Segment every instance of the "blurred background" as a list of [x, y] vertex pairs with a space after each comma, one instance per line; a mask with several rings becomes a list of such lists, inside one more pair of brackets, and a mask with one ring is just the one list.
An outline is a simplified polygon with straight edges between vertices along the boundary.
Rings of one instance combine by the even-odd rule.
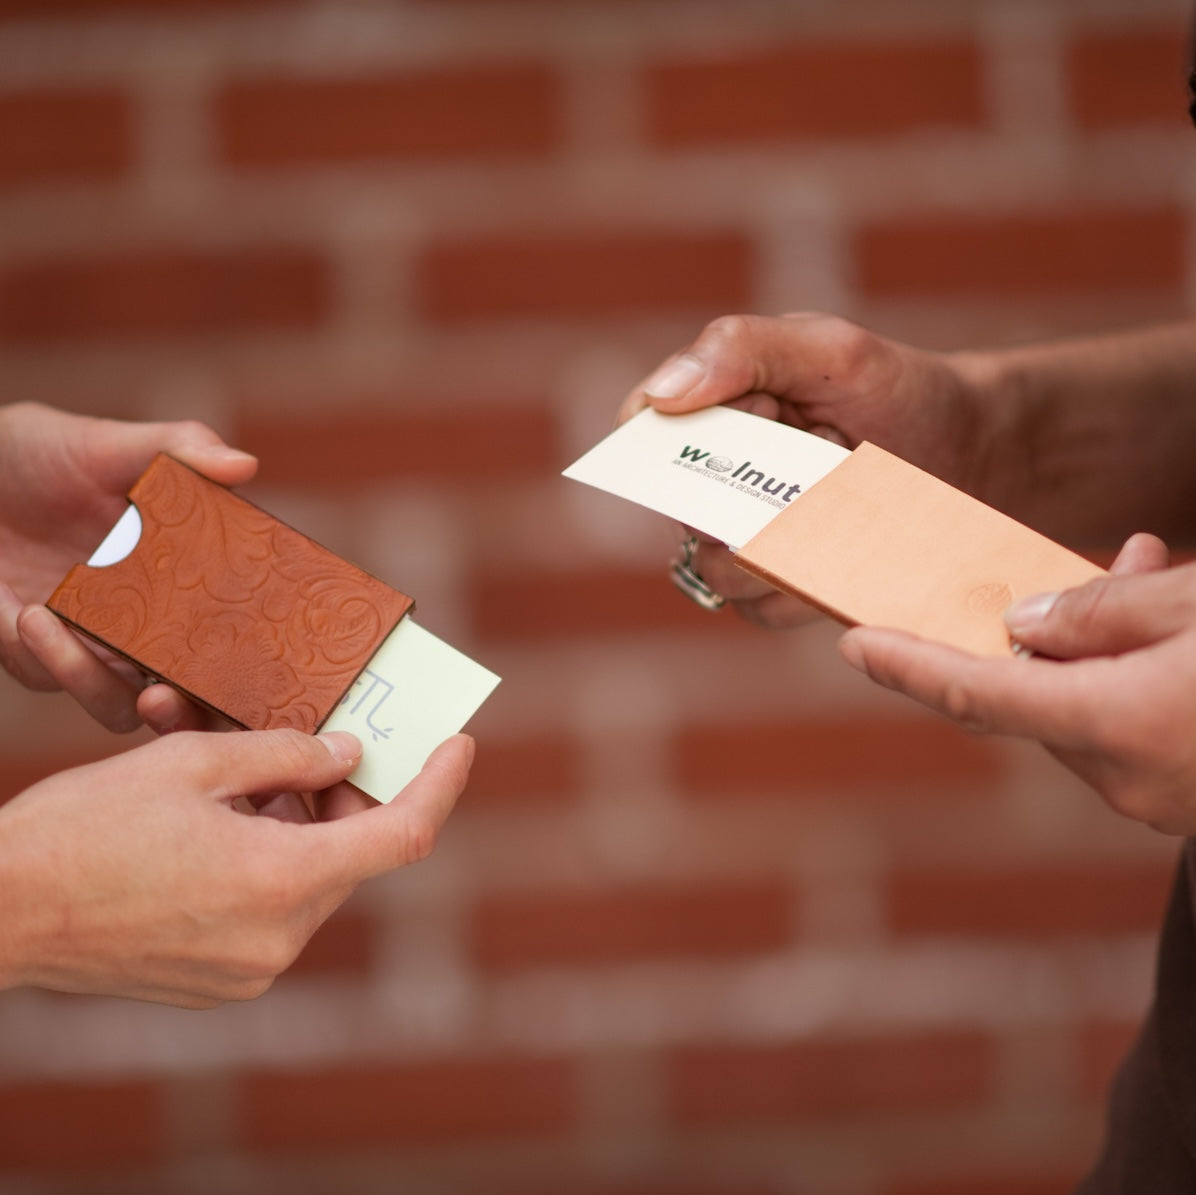
[[[1033, 746], [971, 737], [870, 686], [838, 661], [832, 625], [776, 636], [690, 606], [666, 580], [677, 532], [661, 519], [557, 476], [608, 429], [625, 391], [715, 315], [825, 308], [926, 347], [994, 345], [1183, 316], [1196, 309], [1196, 137], [1185, 116], [1188, 0], [340, 0], [0, 0], [0, 401], [35, 399], [75, 411], [140, 419], [199, 418], [262, 459], [248, 497], [416, 598], [421, 623], [505, 677], [471, 727], [480, 745], [473, 782], [431, 860], [361, 888], [263, 999], [204, 1013], [28, 991], [0, 994], [0, 1189], [5, 1195], [394, 1192], [410, 1195], [1053, 1195], [1066, 1191], [1094, 1153], [1107, 1081], [1144, 1008], [1175, 843], [1119, 820]], [[28, 694], [0, 681], [0, 775], [5, 796], [53, 770], [123, 748], [55, 697]]]

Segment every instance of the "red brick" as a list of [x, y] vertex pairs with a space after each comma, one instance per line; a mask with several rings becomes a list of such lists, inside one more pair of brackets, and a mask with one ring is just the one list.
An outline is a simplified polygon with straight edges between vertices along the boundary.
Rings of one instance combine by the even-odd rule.
[[1007, 1170], [1003, 1168], [999, 1174], [978, 1175], [974, 1173], [958, 1174], [948, 1179], [901, 1182], [885, 1189], [885, 1195], [1010, 1195], [1015, 1192], [1019, 1195], [1073, 1195], [1079, 1176], [1079, 1172], [1030, 1173], [1020, 1170]]
[[57, 1170], [81, 1170], [150, 1163], [162, 1158], [165, 1127], [163, 1091], [150, 1082], [87, 1082], [66, 1081], [22, 1083], [0, 1086], [0, 1166], [6, 1175], [22, 1169]]
[[809, 41], [764, 52], [709, 60], [661, 64], [649, 70], [645, 82], [649, 134], [654, 143], [663, 146], [764, 141], [788, 138], [852, 138], [887, 135], [927, 127], [979, 128], [985, 121], [981, 53], [972, 41], [927, 41], [911, 42]]
[[885, 891], [890, 930], [897, 935], [943, 934], [1041, 937], [1065, 935], [1153, 932], [1160, 924], [1172, 876], [1171, 866], [1094, 863], [1078, 865], [1054, 862], [1039, 866], [1015, 864], [1003, 869], [975, 865], [895, 874], [888, 878]]
[[543, 408], [509, 406], [427, 411], [413, 410], [397, 395], [388, 407], [356, 407], [342, 396], [328, 400], [326, 417], [262, 411], [250, 401], [242, 401], [233, 438], [238, 447], [261, 456], [260, 482], [335, 490], [402, 477], [406, 480], [436, 480], [468, 487], [504, 479], [525, 480], [530, 476], [558, 472], [563, 458], [553, 415]]
[[534, 892], [491, 897], [475, 911], [470, 930], [473, 956], [481, 967], [500, 971], [534, 966], [599, 964], [675, 956], [724, 957], [764, 952], [788, 946], [794, 934], [792, 893], [779, 884], [757, 883], [745, 885], [712, 884], [699, 887], [644, 887], [589, 893], [538, 890]]
[[73, 180], [100, 181], [115, 179], [128, 171], [134, 160], [132, 109], [129, 95], [115, 88], [92, 88], [88, 89], [7, 91], [0, 92], [0, 188], [31, 183]]
[[237, 10], [301, 8], [311, 0], [0, 0], [0, 21], [37, 19], [58, 21], [67, 18], [86, 20], [126, 16], [162, 16], [185, 19], [195, 15], [202, 16], [213, 10]]
[[674, 746], [675, 766], [686, 791], [701, 795], [715, 795], [736, 799], [763, 791], [837, 788], [931, 787], [946, 788], [963, 783], [972, 785], [996, 779], [1001, 767], [999, 752], [991, 741], [968, 734], [939, 719], [859, 720], [786, 721], [773, 724], [726, 725], [689, 725], [677, 735]]
[[1106, 1099], [1117, 1072], [1133, 1046], [1141, 1029], [1140, 1023], [1106, 1023], [1083, 1026], [1079, 1033], [1079, 1090], [1082, 1095], [1101, 1101]]
[[895, 1038], [816, 1041], [785, 1047], [702, 1047], [679, 1052], [669, 1062], [671, 1105], [677, 1118], [686, 1125], [789, 1123], [794, 1120], [821, 1120], [853, 1115], [955, 1109], [979, 1104], [992, 1092], [995, 1054], [988, 1039], [975, 1034], [938, 1034]]
[[577, 1078], [570, 1063], [553, 1059], [495, 1059], [376, 1067], [341, 1067], [324, 1070], [245, 1075], [240, 1082], [242, 1144], [261, 1149], [341, 1150], [356, 1146], [382, 1146], [435, 1141], [560, 1135], [574, 1126], [578, 1116]]
[[543, 155], [559, 144], [560, 81], [550, 70], [537, 65], [472, 66], [374, 78], [298, 79], [258, 79], [230, 84], [217, 96], [215, 113], [220, 154], [235, 166], [274, 166], [398, 159], [434, 159], [457, 155]]
[[514, 574], [487, 572], [472, 579], [472, 620], [475, 633], [489, 640], [534, 641], [580, 638], [655, 630], [698, 630], [707, 635], [762, 633], [737, 619], [723, 618], [716, 620], [680, 595], [668, 580], [665, 566], [649, 571], [608, 567], [557, 573], [532, 573]]
[[373, 970], [377, 957], [379, 927], [375, 918], [365, 913], [354, 910], [339, 909], [314, 934], [287, 973], [289, 977], [325, 975], [368, 977]]
[[500, 802], [556, 801], [576, 795], [581, 786], [581, 760], [579, 746], [572, 738], [547, 734], [536, 738], [488, 740], [483, 750], [479, 750], [471, 771], [464, 807]]
[[1066, 47], [1066, 82], [1070, 113], [1080, 127], [1092, 130], [1155, 122], [1186, 125], [1188, 101], [1186, 78], [1190, 55], [1186, 30], [1170, 25], [1162, 28], [1118, 30], [1080, 35]]
[[0, 0], [0, 18], [59, 18], [67, 16], [86, 17], [98, 17], [126, 12], [184, 14], [218, 8], [296, 8], [307, 4], [310, 0]]
[[657, 232], [579, 233], [572, 235], [516, 235], [447, 242], [430, 246], [415, 263], [415, 290], [419, 312], [428, 320], [449, 323], [487, 318], [541, 317], [555, 319], [672, 311], [710, 313], [747, 308], [753, 292], [754, 252], [747, 238], [731, 233], [687, 234], [665, 230]]
[[[709, 1183], [672, 1179], [666, 1176], [656, 1181], [642, 1179], [628, 1183], [614, 1179], [606, 1183], [593, 1183], [584, 1179], [579, 1181], [572, 1176], [566, 1181], [562, 1175], [554, 1183], [532, 1186], [504, 1187], [499, 1190], [488, 1189], [487, 1195], [559, 1195], [566, 1189], [569, 1195], [787, 1195], [793, 1188], [780, 1185], [763, 1186], [758, 1179], [749, 1184], [735, 1180], [729, 1185], [716, 1179]], [[455, 0], [459, 3], [488, 3], [490, 0]], [[633, 0], [607, 0], [608, 3], [631, 3]], [[533, 3], [540, 0], [527, 0]]]
[[858, 285], [869, 296], [1026, 298], [1047, 293], [1158, 291], [1177, 297], [1182, 293], [1187, 226], [1183, 213], [1173, 207], [1132, 210], [1081, 210], [982, 215], [939, 214], [898, 219], [861, 228], [855, 235], [853, 248]]
[[204, 335], [255, 330], [310, 330], [322, 322], [328, 306], [329, 277], [325, 261], [301, 249], [254, 249], [237, 252], [208, 252], [186, 249], [167, 249], [9, 264], [0, 271], [0, 343], [26, 343], [181, 335]]

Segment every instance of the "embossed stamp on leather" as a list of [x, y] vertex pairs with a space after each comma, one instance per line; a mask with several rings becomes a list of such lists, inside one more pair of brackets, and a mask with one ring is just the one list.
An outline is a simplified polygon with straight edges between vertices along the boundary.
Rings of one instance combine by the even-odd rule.
[[103, 566], [75, 565], [46, 604], [79, 631], [245, 729], [293, 727], [312, 734], [325, 722], [377, 649], [413, 605], [412, 599], [339, 557], [245, 499], [166, 455], [158, 456], [128, 494], [141, 519], [140, 536], [127, 557]]
[[848, 624], [880, 625], [902, 629], [982, 655], [1007, 655], [1012, 651], [1002, 612], [1019, 597], [1076, 586], [1103, 574], [1101, 567], [892, 454], [865, 442], [750, 539], [735, 557], [740, 566]]

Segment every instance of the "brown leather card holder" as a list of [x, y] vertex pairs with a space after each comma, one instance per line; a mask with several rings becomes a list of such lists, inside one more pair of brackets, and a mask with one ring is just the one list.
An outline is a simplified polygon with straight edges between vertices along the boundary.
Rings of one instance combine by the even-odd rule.
[[1002, 613], [1012, 602], [1031, 594], [1078, 586], [1105, 571], [1083, 557], [867, 441], [771, 521], [736, 554], [743, 568], [846, 623], [896, 627], [982, 655], [1008, 655], [1012, 650]]
[[294, 727], [312, 734], [323, 724], [384, 640], [414, 604], [411, 598], [344, 560], [245, 499], [168, 456], [160, 454], [128, 493], [141, 519], [140, 537], [126, 557], [109, 565], [74, 565], [46, 605], [85, 635], [242, 728]]

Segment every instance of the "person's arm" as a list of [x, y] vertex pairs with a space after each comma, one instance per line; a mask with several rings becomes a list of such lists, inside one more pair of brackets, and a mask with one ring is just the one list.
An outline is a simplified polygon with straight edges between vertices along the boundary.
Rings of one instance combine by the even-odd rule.
[[[621, 419], [648, 404], [665, 413], [682, 413], [726, 402], [828, 437], [851, 448], [868, 439], [1052, 536], [1083, 548], [1112, 546], [1134, 530], [1147, 529], [1184, 541], [1196, 533], [1196, 479], [1188, 463], [1196, 444], [1196, 403], [1190, 398], [1196, 371], [1196, 320], [1152, 330], [1015, 349], [943, 353], [916, 349], [830, 315], [804, 314], [780, 317], [732, 316], [717, 320], [628, 394]], [[785, 627], [809, 619], [810, 609], [743, 572], [722, 546], [704, 537], [693, 564], [706, 582], [753, 622]]]
[[[830, 317], [798, 316], [772, 320], [746, 316], [717, 321], [628, 396], [623, 416], [649, 401], [662, 411], [681, 412], [729, 401], [854, 446], [867, 438], [1055, 537], [1089, 547], [1142, 528], [1189, 541], [1196, 529], [1196, 479], [1189, 464], [1196, 444], [1196, 320], [1152, 330], [1008, 350], [946, 354], [918, 351]], [[1124, 815], [1173, 833], [1196, 835], [1196, 564], [1169, 569], [1167, 548], [1156, 535], [1137, 534], [1126, 543], [1109, 577], [1060, 594], [1034, 595], [1014, 605], [1005, 616], [1011, 635], [1033, 658], [981, 658], [895, 630], [862, 626], [844, 633], [840, 649], [853, 666], [970, 729], [1037, 739]], [[721, 546], [705, 542], [696, 567], [707, 582], [733, 600], [746, 616], [775, 627], [804, 620], [809, 611], [740, 571]]]
[[1196, 440], [1196, 319], [1164, 327], [1011, 349], [939, 353], [891, 341], [835, 316], [803, 314], [779, 317], [729, 316], [715, 321], [633, 390], [624, 403], [623, 417], [647, 403], [668, 414], [732, 402], [827, 436], [852, 448], [866, 438], [1049, 533], [1110, 544], [1145, 526], [1170, 535], [1196, 533], [1196, 478], [1188, 465]]
[[229, 734], [175, 733], [109, 759], [58, 774], [27, 789], [0, 809], [0, 885], [5, 907], [0, 923], [0, 987], [33, 986], [72, 992], [120, 996], [194, 1008], [257, 997], [292, 963], [314, 931], [364, 879], [426, 857], [466, 780], [474, 750], [469, 736], [454, 736], [434, 752], [421, 773], [389, 804], [379, 805], [342, 782], [360, 758], [360, 743], [342, 732], [317, 737], [281, 730]]
[[126, 508], [126, 493], [157, 453], [166, 451], [221, 484], [234, 485], [251, 479], [257, 467], [255, 458], [225, 445], [215, 432], [198, 422], [136, 423], [78, 416], [30, 402], [0, 406], [0, 664], [24, 686], [39, 690], [65, 689], [110, 730], [128, 731], [142, 724], [135, 706], [142, 684], [135, 671], [83, 642], [42, 605], [72, 565], [87, 558]]
[[1080, 547], [1115, 544], [1143, 528], [1177, 543], [1190, 543], [1196, 536], [1196, 475], [1189, 465], [1196, 446], [1196, 319], [1158, 328], [981, 353], [949, 354], [945, 360], [973, 380], [971, 393], [1000, 416], [988, 424], [996, 430], [994, 454], [978, 496], [1052, 536]]

